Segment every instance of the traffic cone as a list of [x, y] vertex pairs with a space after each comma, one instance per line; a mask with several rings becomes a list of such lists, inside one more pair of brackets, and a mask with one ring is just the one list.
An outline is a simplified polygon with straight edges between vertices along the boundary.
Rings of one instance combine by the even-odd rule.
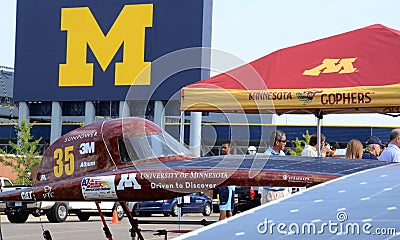
[[117, 211], [115, 210], [113, 210], [113, 212], [111, 224], [119, 224], [120, 223], [118, 217]]

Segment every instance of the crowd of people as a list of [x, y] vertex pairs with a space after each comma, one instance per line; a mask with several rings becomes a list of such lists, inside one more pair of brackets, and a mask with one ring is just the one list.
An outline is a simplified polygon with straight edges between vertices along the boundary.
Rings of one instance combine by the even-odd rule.
[[[371, 136], [366, 139], [366, 147], [364, 148], [363, 143], [357, 139], [352, 139], [347, 143], [345, 157], [355, 159], [369, 159], [393, 162], [400, 162], [400, 129], [393, 129], [390, 133], [388, 145], [385, 145], [377, 136]], [[318, 152], [318, 138], [317, 134], [312, 134], [308, 143], [304, 148], [301, 154], [302, 156], [315, 157], [326, 157], [339, 158], [334, 154], [339, 147], [337, 142], [327, 143], [326, 141], [326, 137], [321, 134], [320, 150]], [[220, 220], [232, 216], [234, 205], [234, 186], [229, 186], [219, 189], [220, 205]], [[285, 148], [287, 140], [284, 132], [280, 130], [275, 130], [271, 132], [269, 140], [270, 145], [264, 154], [269, 155], [285, 156]], [[290, 194], [287, 188], [274, 186], [264, 186], [259, 189], [259, 193], [261, 194], [261, 204], [276, 200], [287, 196]], [[221, 147], [221, 155], [229, 155], [231, 150], [231, 142], [225, 142]], [[250, 146], [247, 150], [246, 154], [251, 155], [257, 154], [257, 148], [254, 146]]]
[[[344, 157], [355, 159], [369, 159], [393, 162], [400, 162], [400, 129], [393, 129], [390, 133], [388, 145], [384, 144], [377, 136], [370, 136], [366, 139], [365, 148], [362, 142], [357, 139], [352, 139], [347, 143], [346, 150]], [[338, 142], [326, 142], [326, 137], [321, 133], [320, 151], [318, 151], [318, 138], [317, 134], [310, 135], [309, 143], [304, 146], [301, 156], [314, 157], [329, 157], [338, 158], [335, 151], [340, 148]], [[264, 153], [268, 155], [276, 155], [285, 156], [286, 134], [280, 130], [275, 130], [271, 132], [269, 141], [270, 145]], [[247, 150], [246, 154], [251, 155], [257, 154], [257, 148], [254, 146], [249, 146]], [[221, 149], [221, 154], [223, 154], [224, 146]]]

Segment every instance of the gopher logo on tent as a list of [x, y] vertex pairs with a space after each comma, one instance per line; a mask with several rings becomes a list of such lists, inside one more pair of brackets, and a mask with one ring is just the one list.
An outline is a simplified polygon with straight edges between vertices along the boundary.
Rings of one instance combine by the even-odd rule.
[[311, 69], [305, 70], [302, 75], [314, 76], [318, 76], [322, 73], [324, 74], [329, 73], [333, 73], [344, 74], [353, 73], [357, 71], [357, 68], [354, 68], [353, 64], [356, 60], [358, 58], [352, 58], [332, 59], [327, 58], [323, 60], [321, 64]]
[[322, 93], [322, 90], [313, 90], [311, 91], [297, 92], [296, 95], [299, 100], [303, 102], [303, 105], [309, 104], [313, 99], [316, 93]]

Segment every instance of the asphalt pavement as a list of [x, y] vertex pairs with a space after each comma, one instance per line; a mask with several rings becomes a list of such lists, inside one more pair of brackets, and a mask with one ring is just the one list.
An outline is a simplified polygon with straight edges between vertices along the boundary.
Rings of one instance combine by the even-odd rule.
[[[13, 224], [8, 221], [6, 215], [1, 215], [1, 231], [3, 240], [21, 240], [44, 239], [43, 234], [43, 230], [49, 230], [53, 240], [62, 240], [81, 239], [94, 240], [107, 239], [104, 233], [101, 219], [97, 216], [91, 216], [88, 222], [80, 222], [77, 217], [72, 215], [68, 216], [66, 222], [60, 223], [49, 223], [46, 216], [36, 217], [30, 216], [27, 222], [22, 224]], [[158, 223], [154, 224], [139, 224], [142, 234], [145, 240], [149, 240], [164, 239], [164, 236], [158, 236], [152, 235], [158, 230], [192, 230], [204, 227], [200, 225], [189, 225], [169, 224]], [[118, 223], [112, 224], [112, 217], [105, 217], [106, 221], [112, 235], [112, 240], [132, 240], [129, 230], [131, 226], [126, 216]], [[211, 216], [205, 217], [200, 214], [186, 214], [181, 217], [181, 221], [200, 221], [204, 219], [207, 221], [214, 221], [218, 220], [218, 214], [213, 213]], [[160, 214], [149, 217], [138, 217], [139, 221], [164, 221], [171, 222], [178, 221], [178, 217], [165, 217]], [[168, 240], [178, 236], [178, 233], [168, 232]]]

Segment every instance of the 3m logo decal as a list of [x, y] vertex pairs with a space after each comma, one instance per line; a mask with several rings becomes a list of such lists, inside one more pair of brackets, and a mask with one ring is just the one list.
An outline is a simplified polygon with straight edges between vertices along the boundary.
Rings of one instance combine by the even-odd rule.
[[106, 35], [102, 31], [92, 13], [88, 7], [74, 8], [63, 8], [61, 14], [61, 30], [67, 32], [66, 64], [59, 64], [59, 86], [63, 87], [68, 86], [93, 86], [93, 63], [86, 63], [87, 47], [91, 49], [102, 70], [106, 70], [116, 53], [123, 43], [123, 62], [116, 63], [114, 85], [150, 85], [151, 62], [144, 62], [145, 36], [145, 27], [152, 27], [153, 11], [153, 4], [139, 4], [137, 5], [126, 5], [122, 10], [110, 29]]
[[88, 142], [86, 143], [82, 143], [80, 144], [80, 148], [79, 153], [81, 154], [94, 153], [95, 151], [95, 142]]
[[316, 76], [327, 73], [333, 73], [344, 74], [353, 73], [357, 71], [357, 68], [354, 68], [353, 64], [356, 60], [358, 58], [349, 58], [337, 59], [333, 59], [325, 58], [320, 65], [314, 68], [307, 70], [303, 71], [303, 75]]

